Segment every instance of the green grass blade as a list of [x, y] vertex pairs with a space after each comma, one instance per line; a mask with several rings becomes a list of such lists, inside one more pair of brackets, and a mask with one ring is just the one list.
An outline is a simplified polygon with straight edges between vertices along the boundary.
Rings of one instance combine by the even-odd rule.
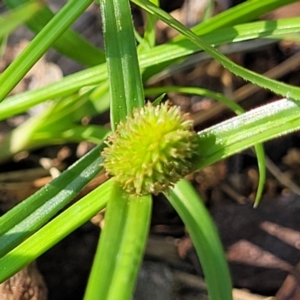
[[128, 209], [128, 201], [123, 198], [123, 192], [116, 182], [113, 181], [113, 185], [111, 191], [106, 210], [105, 219], [105, 226], [101, 233], [101, 239], [99, 240], [97, 249], [84, 298], [86, 300], [106, 299], [110, 287], [110, 283], [115, 269], [117, 259], [119, 252], [119, 248], [122, 241], [123, 232], [126, 221]]
[[203, 17], [201, 21], [203, 22], [209, 19], [213, 16], [215, 8], [215, 5], [214, 0], [209, 0], [206, 5], [204, 12]]
[[300, 88], [276, 81], [268, 78], [264, 76], [248, 70], [238, 65], [216, 50], [205, 41], [172, 17], [167, 13], [163, 11], [151, 3], [147, 1], [143, 0], [136, 0], [132, 1], [147, 11], [157, 16], [162, 20], [175, 29], [184, 35], [194, 43], [201, 49], [202, 49], [219, 62], [226, 68], [236, 75], [240, 76], [244, 79], [262, 87], [270, 90], [278, 94], [288, 98], [292, 98], [296, 100], [300, 100]]
[[241, 115], [220, 123], [205, 130], [199, 132], [199, 146], [198, 150], [199, 156], [194, 163], [194, 170], [198, 170], [215, 162], [253, 146], [257, 144], [289, 133], [300, 129], [300, 104], [296, 101], [286, 99], [282, 99], [255, 109]]
[[68, 96], [79, 91], [83, 88], [87, 88], [88, 87], [92, 88], [101, 83], [106, 84], [102, 82], [107, 78], [106, 64], [105, 66], [104, 64], [99, 66], [88, 69], [66, 77], [57, 82], [50, 84], [45, 87], [41, 88], [31, 91], [27, 91], [21, 94], [12, 96], [4, 100], [0, 105], [0, 120], [6, 119], [8, 117], [15, 114], [26, 111], [29, 108], [33, 106], [48, 100], [63, 97]]
[[108, 110], [109, 106], [108, 83], [105, 83], [100, 86], [93, 88], [88, 88], [86, 92], [81, 91], [77, 93], [72, 94], [67, 97], [65, 97], [60, 100], [48, 105], [40, 115], [34, 117], [42, 119], [40, 126], [43, 129], [49, 129], [53, 130], [53, 126], [57, 125], [59, 123], [60, 129], [68, 129], [75, 124], [78, 124], [84, 117], [89, 116], [93, 116], [98, 115]]
[[111, 97], [111, 115], [112, 129], [114, 130], [116, 126], [121, 120], [125, 120], [126, 116], [136, 107], [140, 107], [144, 105], [144, 98], [143, 89], [137, 56], [131, 13], [128, 0], [113, 0], [111, 1], [100, 1], [103, 23], [104, 37], [106, 48], [106, 57], [107, 63]]
[[[156, 43], [156, 37], [155, 26], [157, 19], [156, 17], [150, 14], [146, 13], [145, 18], [146, 19], [145, 23], [144, 34], [143, 38], [140, 43], [138, 48], [138, 52], [140, 53], [144, 51], [146, 49], [150, 49], [154, 47]], [[159, 1], [157, 0], [149, 0], [157, 6], [159, 6]]]
[[1, 38], [0, 39], [0, 58], [1, 60], [4, 54], [7, 42], [7, 40], [8, 36], [6, 35]]
[[148, 236], [151, 215], [152, 199], [150, 195], [147, 196], [139, 197], [130, 196], [128, 200], [128, 213], [121, 243], [120, 246], [119, 253], [113, 277], [111, 281], [110, 288], [107, 300], [121, 299], [128, 300], [132, 299], [132, 295], [135, 287], [136, 280], [140, 267]]
[[81, 0], [83, 1], [70, 0], [60, 11], [41, 31], [30, 43], [24, 50], [0, 76], [0, 84], [1, 88], [0, 93], [0, 101], [2, 101], [28, 71], [53, 43], [78, 17], [92, 2], [92, 0]]
[[[104, 52], [94, 46], [78, 34], [72, 30], [68, 29], [54, 42], [53, 47], [60, 53], [85, 65], [90, 66], [96, 65], [104, 62], [105, 60]], [[40, 10], [38, 15], [36, 15], [34, 19], [28, 20], [26, 23], [29, 29], [33, 31], [37, 35], [47, 24], [55, 15], [49, 8], [50, 7], [45, 6], [42, 10]], [[28, 0], [5, 0], [6, 5], [11, 8], [16, 8], [28, 2]]]
[[99, 173], [102, 167], [100, 166], [102, 159], [99, 155], [105, 145], [100, 144], [50, 183], [25, 200], [2, 216], [0, 218], [0, 256], [1, 256], [34, 232], [44, 224], [62, 208], [73, 199], [88, 182]]
[[68, 129], [60, 131], [51, 131], [44, 127], [43, 131], [34, 132], [32, 136], [32, 140], [30, 142], [30, 149], [38, 148], [49, 145], [62, 144], [68, 142], [75, 142], [88, 141], [97, 144], [101, 142], [105, 139], [107, 135], [110, 131], [109, 129], [102, 126], [93, 125], [83, 126], [76, 126], [72, 125]]
[[[206, 21], [199, 24], [192, 28], [192, 31], [196, 34], [202, 36], [211, 33], [217, 38], [222, 38], [222, 33], [219, 31], [227, 27], [241, 23], [244, 23], [256, 19], [260, 16], [271, 10], [275, 9], [286, 4], [296, 2], [296, 0], [289, 0], [288, 2], [283, 0], [273, 0], [261, 1], [246, 1], [245, 2], [235, 6], [220, 13]], [[171, 44], [177, 44], [177, 42], [185, 42], [185, 35], [180, 35], [174, 38]], [[160, 71], [164, 68], [170, 65], [170, 63], [165, 63], [161, 66], [154, 66], [154, 75]], [[144, 74], [146, 75], [146, 79], [150, 77], [148, 72]], [[149, 73], [153, 75], [153, 70]], [[154, 54], [153, 57], [157, 57]], [[238, 36], [237, 34], [234, 35]]]
[[264, 150], [263, 145], [259, 144], [255, 144], [257, 145], [254, 145], [256, 156], [257, 158], [259, 175], [258, 184], [254, 201], [254, 207], [257, 207], [259, 204], [262, 197], [263, 192], [266, 180], [266, 158]]
[[198, 194], [194, 189], [189, 182], [185, 180], [181, 180], [176, 184], [174, 188], [169, 190], [165, 195], [166, 196], [181, 218], [186, 226], [191, 237], [203, 269], [208, 289], [208, 293], [211, 300], [232, 300], [232, 289], [230, 276], [223, 248], [219, 239], [217, 231], [211, 218]]
[[[19, 95], [11, 96], [1, 103], [0, 108], [0, 121], [6, 118], [25, 111], [32, 106], [47, 100], [65, 96], [78, 91], [83, 87], [96, 85], [101, 83], [107, 79], [107, 74], [106, 65], [101, 65], [77, 73], [66, 77], [57, 82], [36, 90], [25, 92]], [[300, 18], [272, 21], [262, 21], [238, 26], [218, 31], [218, 34], [214, 33], [202, 37], [209, 43], [215, 45], [232, 42], [237, 42], [262, 36], [267, 36], [273, 33], [286, 35], [300, 30]], [[157, 46], [146, 52], [140, 54], [139, 59], [141, 68], [145, 68], [160, 64], [192, 54], [201, 50], [199, 47], [187, 39], [182, 41], [169, 43], [165, 45]]]
[[40, 11], [43, 5], [41, 2], [35, 1], [36, 2], [31, 2], [21, 6], [8, 13], [1, 15], [0, 22], [0, 38], [2, 38], [6, 36], [6, 35], [10, 33], [20, 25], [34, 16], [39, 11]]
[[[299, 32], [300, 22], [300, 18], [290, 18], [290, 19], [266, 21], [261, 21], [243, 24], [227, 28], [222, 28], [207, 34], [201, 35], [201, 38], [211, 45], [216, 46], [228, 43], [237, 42], [276, 35], [287, 35], [294, 32]], [[174, 41], [161, 45], [151, 49], [152, 57], [148, 51], [141, 53], [139, 58], [142, 66], [147, 67], [172, 61], [179, 58], [201, 51], [203, 50], [189, 39], [181, 39], [178, 41]]]
[[142, 256], [146, 243], [149, 226], [151, 211], [151, 196], [147, 196], [136, 198], [122, 191], [116, 183], [112, 188], [112, 192], [108, 201], [107, 210], [105, 217], [105, 226], [102, 232], [88, 284], [84, 300], [106, 299], [131, 299]]
[[[247, 22], [256, 19], [264, 14], [282, 6], [292, 3], [297, 2], [297, 0], [263, 0], [265, 1], [257, 0], [253, 0], [251, 1], [245, 1], [245, 2], [235, 6], [220, 13], [206, 21], [192, 28], [193, 32], [198, 35], [202, 35], [222, 28]], [[180, 36], [175, 39], [178, 40], [184, 37]]]
[[98, 212], [104, 208], [106, 204], [112, 188], [112, 181], [107, 181], [83, 198], [74, 204], [39, 230], [25, 241], [19, 245], [6, 255], [0, 259], [1, 270], [0, 275], [0, 282], [2, 282], [33, 261], [73, 231], [82, 225], [94, 216]]
[[[96, 126], [77, 126], [78, 122], [86, 115], [90, 115], [91, 110], [89, 109], [92, 105], [90, 102], [91, 98], [90, 97], [95, 91], [95, 89], [91, 89], [85, 93], [75, 94], [55, 102], [51, 104], [40, 113], [30, 118], [10, 132], [4, 136], [0, 144], [0, 162], [6, 161], [8, 159], [12, 156], [21, 151], [34, 149], [52, 144], [57, 144], [69, 141], [73, 142], [85, 140], [92, 141], [98, 144], [110, 130], [103, 127]], [[97, 96], [101, 96], [101, 92]], [[92, 109], [96, 109], [94, 105]], [[101, 108], [99, 104], [97, 105]]]
[[145, 94], [146, 96], [155, 95], [161, 95], [162, 93], [175, 92], [184, 94], [197, 95], [214, 99], [222, 103], [232, 110], [235, 114], [240, 114], [245, 112], [242, 107], [229, 98], [220, 93], [214, 92], [210, 90], [202, 88], [196, 87], [171, 86], [161, 86], [163, 87], [146, 88], [145, 90]]

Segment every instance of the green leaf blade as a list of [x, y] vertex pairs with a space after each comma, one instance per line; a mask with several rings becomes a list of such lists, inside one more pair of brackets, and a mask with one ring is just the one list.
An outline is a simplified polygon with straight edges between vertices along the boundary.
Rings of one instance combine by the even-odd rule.
[[209, 128], [198, 133], [199, 135], [199, 156], [195, 162], [195, 171], [222, 159], [251, 147], [257, 144], [292, 132], [300, 129], [300, 104], [296, 101], [286, 99], [282, 99], [252, 110], [246, 113], [223, 122]]
[[102, 167], [100, 165], [102, 161], [100, 154], [104, 146], [102, 143], [93, 149], [93, 150], [50, 183], [9, 211], [0, 218], [0, 256], [12, 249], [16, 245], [30, 235], [44, 224], [76, 196], [85, 185], [94, 177], [98, 174]]
[[0, 22], [0, 38], [4, 37], [15, 29], [24, 22], [28, 20], [37, 14], [37, 12], [41, 10], [43, 5], [40, 2], [36, 1], [35, 2], [31, 2], [23, 5], [4, 15], [1, 15]]
[[[125, 226], [124, 227], [124, 232], [122, 242], [120, 246], [118, 259], [115, 268], [115, 272], [111, 282], [110, 289], [107, 300], [122, 299], [132, 299], [132, 295], [135, 287], [136, 280], [140, 267], [147, 240], [149, 230], [151, 214], [152, 200], [151, 195], [140, 197], [130, 196], [128, 202], [128, 214]], [[118, 287], [117, 289], [113, 287]]]
[[101, 233], [101, 238], [98, 243], [97, 249], [84, 298], [84, 300], [99, 299], [106, 299], [110, 287], [110, 283], [114, 273], [120, 244], [123, 236], [124, 223], [126, 222], [127, 212], [127, 201], [122, 198], [122, 191], [118, 185], [112, 180], [113, 184], [107, 206], [105, 218], [105, 227]]
[[103, 23], [105, 44], [106, 46], [106, 57], [107, 63], [111, 97], [111, 113], [112, 129], [114, 130], [119, 122], [125, 119], [128, 114], [130, 114], [133, 109], [144, 105], [144, 98], [143, 89], [137, 56], [135, 40], [130, 9], [128, 1], [124, 0], [119, 1], [115, 0], [111, 1], [100, 1], [101, 7]]
[[0, 273], [0, 282], [2, 282], [14, 274], [33, 261], [73, 231], [85, 223], [98, 212], [104, 208], [106, 204], [112, 188], [112, 181], [107, 181], [63, 212], [22, 243], [19, 245], [6, 255], [0, 259], [0, 263], [2, 270]]
[[[21, 94], [9, 97], [0, 104], [0, 121], [15, 114], [23, 112], [34, 105], [41, 103], [47, 100], [65, 96], [78, 91], [82, 88], [88, 86], [92, 86], [100, 84], [107, 79], [107, 70], [106, 65], [102, 65], [88, 69], [66, 77], [57, 82], [33, 91], [27, 91]], [[287, 34], [292, 32], [296, 32], [300, 30], [300, 18], [294, 18], [292, 19], [276, 21], [277, 26], [274, 30], [273, 21], [261, 21], [237, 26], [218, 31], [218, 34], [214, 33], [209, 34], [203, 37], [208, 43], [215, 45], [219, 45], [224, 43], [241, 41], [256, 38], [260, 36], [267, 36], [276, 30], [276, 34]], [[157, 46], [148, 51], [139, 54], [140, 68], [145, 68], [171, 61], [201, 51], [198, 46], [188, 40], [173, 42], [163, 45]], [[268, 22], [273, 22], [270, 26]], [[290, 86], [287, 89], [288, 92]]]
[[213, 58], [220, 62], [223, 66], [236, 75], [240, 76], [240, 77], [257, 85], [270, 90], [277, 94], [300, 101], [300, 88], [283, 83], [266, 77], [244, 68], [235, 63], [213, 47], [203, 39], [197, 36], [197, 35], [167, 13], [157, 7], [150, 2], [143, 0], [135, 0], [134, 2], [150, 13], [158, 16], [159, 18], [185, 36], [192, 42], [207, 53]]
[[[57, 51], [66, 56], [77, 61], [83, 65], [92, 66], [105, 62], [105, 57], [102, 51], [91, 44], [74, 31], [69, 29], [64, 33], [54, 42], [53, 46]], [[42, 10], [40, 10], [38, 15], [36, 15], [34, 19], [28, 20], [26, 23], [29, 29], [33, 31], [37, 35], [55, 15], [50, 9], [49, 7], [45, 6]], [[6, 5], [11, 8], [16, 8], [29, 1], [25, 0], [5, 0]]]
[[178, 213], [188, 229], [202, 266], [208, 287], [208, 292], [211, 300], [232, 300], [232, 288], [229, 270], [225, 257], [223, 248], [218, 236], [218, 234], [214, 224], [201, 199], [189, 182], [185, 180], [181, 180], [171, 189], [165, 195]]
[[[211, 32], [218, 29], [238, 24], [244, 23], [249, 21], [254, 20], [265, 14], [282, 6], [297, 2], [297, 0], [266, 0], [262, 1], [258, 0], [251, 1], [247, 1], [224, 11], [211, 18], [205, 22], [199, 24], [192, 28], [193, 32], [198, 35], [202, 35], [208, 32]], [[178, 37], [179, 40], [182, 37]]]
[[105, 226], [101, 234], [97, 250], [84, 299], [86, 300], [105, 299], [131, 299], [132, 294], [136, 278], [140, 265], [144, 248], [145, 248], [149, 226], [151, 211], [151, 197], [149, 196], [135, 198], [134, 196], [130, 196], [126, 193], [115, 183], [114, 183], [107, 207], [105, 218]]
[[30, 43], [24, 50], [0, 76], [0, 86], [2, 87], [0, 91], [0, 100], [1, 102], [36, 62], [46, 51], [52, 44], [78, 17], [87, 7], [91, 4], [92, 0], [85, 0], [81, 1], [71, 0], [61, 10], [42, 30]]

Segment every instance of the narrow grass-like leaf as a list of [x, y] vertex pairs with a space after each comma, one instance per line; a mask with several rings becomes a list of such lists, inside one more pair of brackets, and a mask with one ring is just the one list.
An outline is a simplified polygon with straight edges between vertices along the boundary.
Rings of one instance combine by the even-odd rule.
[[[33, 91], [28, 91], [21, 94], [10, 97], [0, 104], [0, 121], [15, 114], [23, 112], [29, 108], [44, 101], [55, 98], [66, 96], [79, 90], [83, 87], [92, 86], [99, 84], [107, 79], [107, 74], [106, 65], [102, 65], [75, 73], [66, 77], [57, 82]], [[300, 30], [300, 18], [291, 19], [274, 21], [261, 21], [237, 26], [218, 31], [218, 34], [212, 33], [201, 37], [207, 41], [207, 42], [216, 46], [226, 43], [235, 42], [267, 36], [273, 33], [287, 35], [288, 33], [295, 32]], [[176, 42], [171, 42], [164, 45], [157, 46], [148, 51], [140, 54], [139, 59], [141, 68], [145, 68], [183, 57], [202, 50], [196, 45], [188, 40], [183, 40]]]
[[271, 79], [244, 68], [240, 66], [235, 63], [218, 51], [216, 50], [204, 40], [198, 36], [175, 19], [170, 15], [149, 2], [144, 0], [136, 0], [132, 1], [150, 13], [152, 13], [157, 16], [162, 20], [175, 29], [184, 35], [194, 43], [222, 64], [226, 68], [236, 75], [240, 76], [240, 77], [264, 88], [266, 88], [278, 94], [288, 98], [292, 98], [296, 100], [300, 100], [300, 88], [293, 86]]
[[[238, 25], [227, 28], [222, 28], [207, 34], [201, 35], [201, 38], [211, 45], [216, 46], [228, 43], [237, 42], [276, 35], [280, 35], [281, 33], [286, 36], [288, 33], [299, 32], [300, 22], [299, 24], [300, 18], [291, 18], [289, 19], [265, 21], [260, 21]], [[152, 56], [151, 58], [150, 52], [146, 51], [139, 56], [141, 66], [146, 67], [171, 61], [203, 50], [189, 39], [181, 39], [178, 41], [172, 41], [155, 47], [151, 50]]]
[[230, 275], [225, 257], [223, 248], [219, 239], [217, 231], [211, 218], [202, 200], [198, 194], [188, 181], [182, 180], [176, 184], [174, 188], [165, 193], [166, 196], [181, 218], [186, 226], [191, 237], [201, 263], [204, 273], [209, 295], [211, 300], [232, 300], [232, 289]]
[[258, 164], [258, 169], [259, 173], [258, 184], [254, 201], [254, 207], [257, 207], [259, 204], [262, 197], [263, 192], [266, 180], [266, 158], [264, 150], [263, 145], [259, 144], [255, 144], [254, 146]]
[[107, 78], [107, 74], [106, 65], [102, 64], [102, 65], [88, 69], [66, 77], [57, 82], [50, 84], [45, 87], [41, 88], [31, 91], [27, 91], [21, 94], [16, 95], [9, 97], [3, 101], [0, 105], [0, 120], [6, 119], [8, 117], [25, 111], [29, 108], [33, 106], [48, 100], [57, 98], [62, 97], [68, 96], [73, 93], [80, 91], [80, 89], [89, 87], [92, 88], [101, 83]]
[[145, 94], [146, 96], [153, 95], [159, 95], [163, 93], [174, 92], [186, 94], [197, 95], [214, 99], [222, 103], [232, 110], [235, 114], [240, 114], [245, 112], [242, 107], [227, 97], [220, 93], [214, 92], [210, 90], [202, 88], [196, 87], [192, 87], [172, 86], [161, 86], [163, 87], [146, 88], [145, 90]]
[[7, 40], [8, 36], [6, 35], [1, 38], [0, 39], [0, 58], [1, 60], [3, 56], [5, 51]]
[[33, 261], [73, 231], [85, 223], [98, 212], [105, 207], [107, 201], [112, 189], [112, 180], [106, 182], [67, 209], [18, 246], [6, 255], [0, 259], [1, 270], [0, 275], [0, 282], [2, 282]]
[[289, 133], [300, 129], [300, 104], [296, 101], [286, 99], [282, 99], [255, 109], [241, 115], [220, 123], [205, 130], [199, 132], [199, 146], [198, 151], [199, 155], [194, 164], [194, 170], [198, 170], [215, 162], [230, 156], [254, 145]]
[[148, 234], [151, 210], [151, 196], [137, 197], [131, 196], [121, 190], [117, 184], [113, 187], [113, 191], [107, 205], [107, 211], [105, 217], [105, 227], [101, 234], [101, 238], [99, 243], [87, 289], [84, 300], [104, 299], [131, 299], [136, 279], [140, 265]]
[[[210, 32], [214, 32], [219, 29], [242, 23], [245, 23], [249, 21], [254, 20], [267, 13], [275, 9], [288, 4], [293, 3], [298, 1], [296, 0], [263, 0], [265, 1], [257, 0], [253, 0], [251, 1], [246, 1], [222, 12], [204, 22], [199, 24], [192, 28], [193, 32], [198, 35], [202, 35]], [[183, 36], [179, 36], [174, 39], [179, 40], [184, 38]]]
[[[138, 48], [138, 52], [142, 52], [146, 49], [150, 49], [154, 47], [156, 42], [156, 35], [155, 28], [155, 24], [157, 20], [155, 16], [151, 14], [146, 13], [145, 18], [146, 19], [144, 29], [144, 34], [142, 42], [142, 44], [140, 44]], [[157, 0], [149, 0], [157, 6], [159, 6], [159, 1]]]
[[124, 227], [122, 241], [120, 245], [119, 254], [116, 263], [113, 277], [112, 278], [108, 295], [107, 300], [121, 299], [128, 300], [132, 299], [132, 297], [137, 277], [140, 267], [147, 240], [149, 230], [152, 204], [152, 197], [149, 195], [141, 197], [129, 196], [128, 203], [128, 213]]
[[99, 154], [102, 150], [105, 144], [100, 144], [50, 183], [25, 200], [2, 216], [0, 218], [0, 256], [9, 251], [16, 245], [29, 236], [42, 226], [61, 209], [74, 198], [87, 183], [98, 174], [102, 167], [100, 166], [102, 159]]
[[61, 131], [51, 131], [44, 128], [44, 131], [40, 131], [36, 132], [32, 135], [32, 139], [31, 144], [32, 149], [38, 148], [49, 145], [62, 144], [68, 142], [75, 142], [88, 141], [97, 144], [103, 141], [107, 135], [110, 131], [109, 129], [104, 127], [95, 125], [79, 126], [73, 126], [68, 129]]
[[[91, 44], [78, 34], [71, 29], [67, 29], [65, 33], [64, 33], [54, 42], [53, 46], [56, 50], [62, 54], [83, 64], [84, 65], [91, 66], [99, 64], [105, 61], [104, 53], [102, 51]], [[41, 31], [46, 24], [54, 17], [54, 13], [50, 9], [48, 6], [45, 6], [34, 18], [26, 22], [27, 26], [36, 34]], [[28, 0], [5, 0], [6, 5], [11, 8], [16, 8], [23, 4], [28, 2]]]
[[41, 10], [43, 3], [40, 1], [34, 1], [36, 2], [31, 2], [23, 5], [17, 8], [12, 11], [5, 14], [1, 15], [0, 22], [0, 38], [1, 38], [10, 33], [20, 25], [34, 16], [37, 12]]
[[204, 11], [203, 17], [201, 21], [203, 22], [209, 19], [213, 16], [214, 12], [215, 6], [214, 0], [208, 0]]
[[76, 94], [51, 104], [40, 113], [30, 118], [7, 134], [2, 140], [0, 144], [0, 162], [7, 160], [12, 156], [21, 151], [35, 149], [46, 145], [63, 143], [68, 141], [72, 142], [85, 140], [99, 143], [109, 131], [109, 129], [98, 126], [77, 126], [78, 122], [85, 116], [88, 115], [89, 108], [85, 109], [85, 107], [90, 105], [89, 101], [91, 95], [96, 89], [92, 89], [81, 95]]
[[92, 0], [84, 0], [80, 1], [74, 0], [70, 0], [60, 11], [41, 31], [30, 43], [24, 50], [0, 76], [0, 84], [1, 88], [0, 93], [0, 101], [2, 101], [21, 79], [54, 42], [80, 15], [92, 2]]
[[100, 1], [102, 15], [104, 36], [106, 49], [105, 49], [111, 97], [111, 115], [112, 129], [114, 130], [116, 126], [121, 120], [125, 120], [126, 116], [136, 107], [140, 107], [144, 105], [144, 98], [143, 89], [137, 56], [131, 13], [128, 0], [114, 0], [110, 1]]
[[[196, 34], [202, 37], [208, 33], [212, 33], [216, 36], [222, 37], [222, 33], [218, 32], [224, 28], [253, 20], [270, 11], [286, 4], [295, 2], [297, 0], [289, 0], [288, 2], [283, 0], [273, 0], [261, 1], [246, 1], [242, 3], [224, 11], [205, 21], [200, 23], [191, 29]], [[156, 65], [150, 69], [155, 69], [151, 71], [152, 75], [158, 73], [164, 68], [170, 65], [170, 62], [160, 65], [162, 66]], [[184, 41], [185, 37], [184, 35], [179, 35], [173, 39], [173, 43]], [[149, 70], [145, 73], [149, 79]]]
[[105, 217], [105, 226], [101, 233], [101, 238], [99, 241], [87, 287], [84, 299], [85, 300], [106, 299], [110, 288], [110, 284], [114, 273], [119, 253], [119, 249], [121, 244], [128, 211], [128, 199], [123, 198], [124, 193], [114, 180], [111, 188], [111, 192], [108, 201]]

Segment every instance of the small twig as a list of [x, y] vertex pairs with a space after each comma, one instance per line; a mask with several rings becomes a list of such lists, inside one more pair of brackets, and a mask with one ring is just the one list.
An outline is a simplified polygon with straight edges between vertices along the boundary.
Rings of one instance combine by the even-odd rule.
[[265, 158], [266, 162], [266, 165], [268, 170], [281, 184], [285, 186], [289, 189], [294, 193], [300, 196], [300, 187], [290, 179], [290, 178], [280, 171], [280, 169], [267, 157]]
[[246, 202], [246, 197], [240, 194], [227, 184], [226, 183], [222, 183], [220, 186], [221, 190], [224, 192], [238, 203], [243, 204], [247, 203]]

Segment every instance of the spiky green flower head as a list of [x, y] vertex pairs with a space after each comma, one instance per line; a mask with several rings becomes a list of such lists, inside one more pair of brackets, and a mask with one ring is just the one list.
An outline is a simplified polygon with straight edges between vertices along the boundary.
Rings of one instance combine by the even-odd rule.
[[198, 139], [196, 134], [192, 129], [192, 121], [188, 118], [188, 114], [181, 113], [179, 107], [175, 106], [171, 106], [169, 102], [164, 102], [166, 103], [155, 106], [148, 102], [144, 107], [133, 110], [132, 116], [128, 116], [125, 122], [120, 122], [115, 132], [111, 134], [106, 142], [107, 146], [102, 153], [104, 160], [104, 166], [108, 174], [112, 175], [122, 188], [128, 192], [136, 195], [157, 194], [172, 186], [180, 179], [191, 172], [192, 166], [192, 159], [195, 154]]

